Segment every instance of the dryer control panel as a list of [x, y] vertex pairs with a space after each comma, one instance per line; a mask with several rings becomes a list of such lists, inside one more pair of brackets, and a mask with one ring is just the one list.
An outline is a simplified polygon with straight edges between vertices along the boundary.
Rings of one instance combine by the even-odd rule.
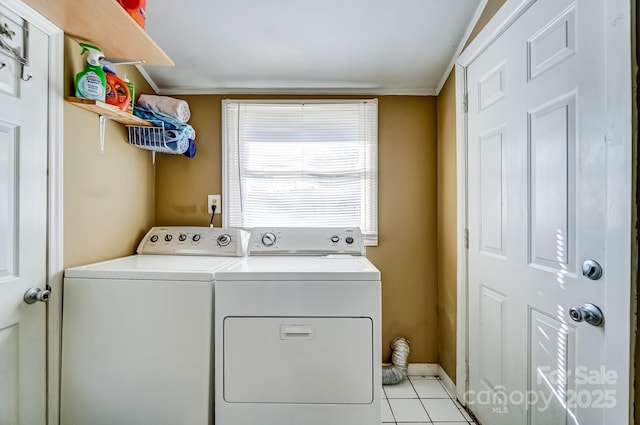
[[251, 233], [248, 250], [250, 256], [269, 255], [333, 255], [344, 254], [358, 256], [365, 256], [364, 240], [360, 229], [356, 227], [351, 228], [317, 227], [308, 228], [280, 227], [268, 228], [254, 228]]
[[245, 256], [246, 252], [248, 233], [239, 229], [218, 228], [187, 226], [169, 226], [165, 227], [154, 227], [149, 230], [140, 243], [137, 249], [137, 254], [189, 255], [230, 256]]

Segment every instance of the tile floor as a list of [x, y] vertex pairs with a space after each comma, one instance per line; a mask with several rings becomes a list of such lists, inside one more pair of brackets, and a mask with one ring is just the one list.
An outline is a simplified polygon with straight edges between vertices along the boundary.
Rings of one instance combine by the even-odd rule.
[[383, 385], [382, 400], [382, 423], [387, 424], [402, 424], [467, 425], [475, 423], [464, 410], [461, 405], [454, 400], [445, 389], [438, 377], [416, 376], [408, 376], [410, 378], [396, 385]]

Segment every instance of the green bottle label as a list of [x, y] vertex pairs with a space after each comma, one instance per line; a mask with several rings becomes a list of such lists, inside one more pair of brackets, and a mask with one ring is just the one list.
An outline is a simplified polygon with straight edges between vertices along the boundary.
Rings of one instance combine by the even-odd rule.
[[103, 101], [105, 100], [105, 89], [100, 78], [95, 72], [89, 71], [83, 75], [79, 81], [78, 90], [81, 96], [85, 98], [98, 100]]

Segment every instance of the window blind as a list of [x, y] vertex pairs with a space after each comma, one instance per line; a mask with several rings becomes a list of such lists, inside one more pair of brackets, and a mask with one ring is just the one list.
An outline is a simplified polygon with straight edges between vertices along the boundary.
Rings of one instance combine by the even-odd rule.
[[223, 100], [223, 216], [224, 226], [249, 228], [263, 226], [309, 227], [314, 226], [360, 226], [368, 246], [377, 244], [377, 99], [369, 100], [347, 101], [264, 102]]

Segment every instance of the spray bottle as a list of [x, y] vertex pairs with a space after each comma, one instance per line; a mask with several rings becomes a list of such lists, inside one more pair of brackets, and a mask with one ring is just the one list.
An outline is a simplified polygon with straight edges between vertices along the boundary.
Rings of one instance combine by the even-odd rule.
[[79, 43], [83, 50], [81, 54], [87, 53], [85, 69], [76, 75], [76, 97], [97, 100], [103, 102], [105, 101], [106, 81], [106, 77], [101, 65], [100, 61], [104, 56], [100, 48], [86, 43]]

